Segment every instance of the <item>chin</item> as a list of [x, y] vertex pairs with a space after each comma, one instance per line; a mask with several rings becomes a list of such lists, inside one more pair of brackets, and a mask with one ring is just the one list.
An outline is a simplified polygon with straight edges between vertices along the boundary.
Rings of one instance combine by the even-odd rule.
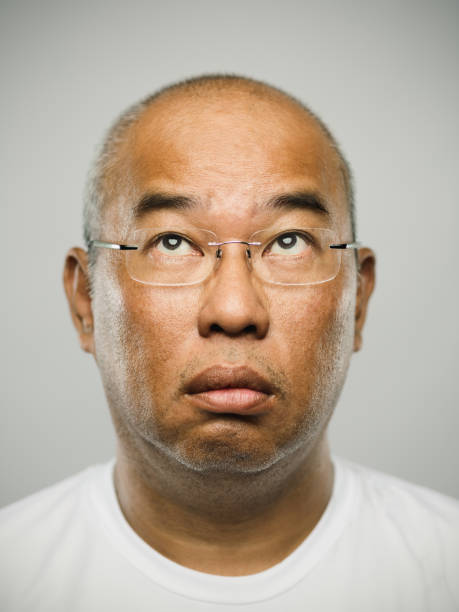
[[188, 444], [175, 449], [168, 449], [168, 455], [190, 470], [205, 474], [215, 473], [236, 474], [244, 473], [248, 474], [261, 472], [271, 467], [281, 458], [281, 454], [273, 449], [263, 451], [259, 449], [243, 449], [231, 444], [206, 440], [202, 440], [197, 443]]

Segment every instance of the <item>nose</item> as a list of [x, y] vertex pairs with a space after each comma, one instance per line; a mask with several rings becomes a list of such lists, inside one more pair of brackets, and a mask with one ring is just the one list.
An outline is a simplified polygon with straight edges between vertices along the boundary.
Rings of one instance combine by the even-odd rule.
[[206, 283], [198, 320], [199, 333], [203, 336], [208, 337], [215, 333], [222, 333], [232, 336], [251, 335], [259, 339], [263, 338], [267, 333], [269, 326], [269, 316], [266, 301], [260, 288], [255, 286], [250, 267], [250, 260], [247, 254], [247, 246], [243, 244], [228, 244], [221, 247], [221, 255], [212, 275]]

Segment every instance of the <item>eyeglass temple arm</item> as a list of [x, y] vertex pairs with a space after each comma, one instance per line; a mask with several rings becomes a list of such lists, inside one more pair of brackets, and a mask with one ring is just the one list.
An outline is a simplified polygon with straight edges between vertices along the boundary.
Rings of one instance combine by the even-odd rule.
[[351, 243], [343, 243], [339, 244], [329, 245], [329, 248], [334, 249], [357, 249], [361, 247], [362, 243], [357, 241], [355, 241]]
[[98, 240], [93, 240], [89, 242], [89, 247], [94, 247], [107, 248], [117, 250], [138, 250], [138, 246], [127, 245], [123, 244], [112, 243]]

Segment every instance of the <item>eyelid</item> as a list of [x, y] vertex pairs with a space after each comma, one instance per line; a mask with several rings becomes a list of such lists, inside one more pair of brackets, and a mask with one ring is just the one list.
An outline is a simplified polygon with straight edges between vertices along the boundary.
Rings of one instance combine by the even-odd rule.
[[289, 229], [285, 230], [281, 230], [272, 237], [268, 241], [263, 249], [263, 252], [269, 247], [277, 240], [284, 235], [289, 234], [294, 234], [298, 235], [306, 240], [311, 243], [315, 243], [317, 242], [313, 235], [303, 230], [295, 229]]
[[152, 247], [150, 246], [155, 246], [159, 244], [160, 240], [166, 236], [177, 236], [179, 237], [197, 250], [202, 251], [198, 244], [197, 244], [190, 238], [179, 231], [170, 230], [168, 231], [164, 231], [149, 238], [146, 242], [143, 249]]
[[190, 243], [194, 244], [192, 240], [188, 237], [186, 235], [182, 234], [178, 231], [164, 231], [158, 234], [155, 234], [147, 239], [145, 243], [149, 245], [158, 243], [160, 240], [166, 236], [177, 236]]

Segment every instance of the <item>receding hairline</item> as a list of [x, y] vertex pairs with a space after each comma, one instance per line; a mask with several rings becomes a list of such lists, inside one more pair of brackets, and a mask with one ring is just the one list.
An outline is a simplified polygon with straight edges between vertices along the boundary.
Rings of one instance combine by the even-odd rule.
[[283, 90], [262, 81], [236, 75], [205, 75], [188, 79], [167, 85], [143, 100], [147, 108], [157, 102], [183, 98], [187, 96], [206, 99], [212, 94], [217, 95], [231, 93], [240, 94], [245, 96], [250, 95], [266, 100], [288, 102], [306, 112], [311, 117], [312, 113], [298, 100]]
[[166, 107], [177, 103], [181, 104], [187, 99], [203, 99], [208, 103], [213, 96], [216, 100], [221, 100], [222, 96], [231, 94], [245, 98], [252, 96], [256, 97], [263, 101], [283, 107], [297, 113], [299, 117], [304, 119], [310, 124], [319, 129], [336, 154], [338, 161], [350, 171], [348, 163], [341, 151], [332, 133], [322, 120], [308, 107], [298, 99], [283, 90], [264, 82], [237, 75], [231, 75], [210, 74], [191, 78], [168, 85], [150, 95], [131, 107], [114, 123], [113, 128], [119, 127], [118, 137], [123, 134], [127, 137], [130, 130], [146, 116], [155, 111], [155, 106]]
[[100, 227], [103, 212], [107, 203], [122, 189], [119, 165], [132, 128], [157, 104], [165, 105], [169, 102], [180, 102], [187, 97], [207, 99], [211, 96], [219, 96], [230, 92], [244, 96], [251, 95], [265, 101], [284, 104], [299, 111], [321, 131], [335, 153], [342, 179], [350, 216], [353, 238], [356, 234], [352, 175], [350, 167], [331, 132], [322, 120], [310, 109], [298, 99], [273, 85], [247, 77], [231, 74], [208, 74], [173, 83], [162, 88], [133, 105], [121, 114], [108, 131], [91, 171], [88, 182], [84, 215], [84, 235], [87, 246]]

